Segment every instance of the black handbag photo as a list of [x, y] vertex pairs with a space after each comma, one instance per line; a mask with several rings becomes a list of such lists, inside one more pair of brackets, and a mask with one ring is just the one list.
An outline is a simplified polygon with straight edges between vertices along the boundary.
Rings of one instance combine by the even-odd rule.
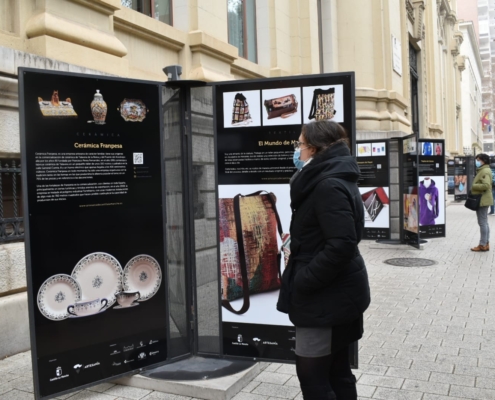
[[465, 207], [471, 210], [475, 211], [479, 209], [481, 200], [482, 194], [472, 194], [470, 191], [465, 202]]

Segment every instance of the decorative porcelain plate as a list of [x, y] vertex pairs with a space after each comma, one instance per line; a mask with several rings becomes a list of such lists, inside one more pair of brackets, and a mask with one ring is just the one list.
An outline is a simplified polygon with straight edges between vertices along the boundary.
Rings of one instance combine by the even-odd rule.
[[72, 304], [81, 300], [82, 291], [80, 286], [76, 280], [70, 276], [65, 274], [58, 274], [49, 278], [43, 283], [38, 292], [37, 301], [38, 307], [41, 313], [47, 318], [54, 321], [58, 321], [63, 320], [69, 317], [67, 307]]
[[139, 255], [132, 258], [125, 266], [123, 280], [123, 286], [125, 291], [139, 291], [141, 298], [140, 296], [139, 302], [148, 300], [156, 294], [161, 284], [162, 278], [162, 274], [160, 266], [156, 260], [152, 257], [147, 255]]
[[125, 121], [136, 122], [142, 122], [145, 118], [148, 111], [145, 104], [141, 100], [133, 99], [125, 99], [121, 103], [119, 109], [122, 117]]
[[98, 298], [106, 298], [108, 301], [107, 308], [111, 307], [116, 301], [115, 294], [122, 290], [122, 276], [123, 272], [120, 264], [117, 259], [109, 254], [100, 252], [96, 252], [86, 256], [79, 261], [72, 272], [72, 277], [80, 284], [82, 291], [82, 301], [89, 301]]

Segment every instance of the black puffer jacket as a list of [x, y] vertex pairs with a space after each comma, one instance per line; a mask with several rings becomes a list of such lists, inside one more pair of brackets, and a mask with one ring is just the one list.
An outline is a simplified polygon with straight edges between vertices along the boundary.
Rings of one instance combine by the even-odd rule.
[[366, 267], [358, 249], [364, 227], [364, 209], [356, 182], [360, 174], [359, 169], [346, 144], [338, 143], [330, 148], [321, 152], [294, 177], [291, 184], [291, 207], [293, 212], [290, 230], [291, 236], [291, 257], [282, 278], [282, 284], [277, 309], [288, 314], [295, 326], [306, 327], [325, 327], [349, 324], [361, 319], [370, 302], [370, 291]]

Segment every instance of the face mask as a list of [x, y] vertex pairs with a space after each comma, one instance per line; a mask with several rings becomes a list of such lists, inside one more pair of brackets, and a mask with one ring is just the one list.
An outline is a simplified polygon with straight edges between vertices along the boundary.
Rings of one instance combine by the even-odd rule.
[[293, 161], [295, 166], [298, 170], [301, 170], [305, 163], [306, 162], [299, 159], [301, 152], [301, 151], [302, 150], [298, 149], [294, 151]]
[[430, 186], [431, 182], [431, 180], [424, 180], [424, 181], [423, 183], [426, 188], [428, 188]]
[[477, 168], [480, 168], [481, 166], [481, 162], [478, 160], [476, 160], [475, 163]]

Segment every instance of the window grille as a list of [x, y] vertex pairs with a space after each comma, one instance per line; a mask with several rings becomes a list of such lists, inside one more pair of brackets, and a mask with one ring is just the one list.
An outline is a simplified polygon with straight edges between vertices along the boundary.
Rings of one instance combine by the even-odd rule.
[[0, 243], [24, 240], [24, 225], [22, 201], [21, 170], [20, 160], [16, 159], [2, 159], [0, 162]]

